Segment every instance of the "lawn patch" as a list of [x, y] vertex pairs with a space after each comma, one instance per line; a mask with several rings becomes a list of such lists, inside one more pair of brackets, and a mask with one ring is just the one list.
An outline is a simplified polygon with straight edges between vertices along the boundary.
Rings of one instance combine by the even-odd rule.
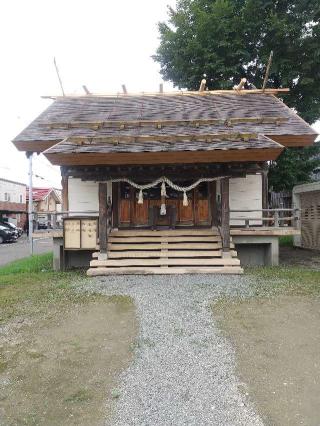
[[277, 267], [256, 267], [246, 268], [246, 273], [253, 278], [252, 285], [256, 296], [273, 296], [281, 294], [292, 295], [320, 295], [320, 271], [296, 267], [275, 266]]
[[0, 334], [0, 379], [5, 385], [0, 390], [0, 398], [2, 407], [1, 416], [4, 424], [73, 425], [104, 424], [111, 411], [112, 391], [117, 385], [117, 378], [120, 371], [127, 367], [133, 355], [130, 349], [136, 334], [136, 322], [134, 305], [129, 297], [116, 295], [110, 297], [85, 291], [87, 277], [81, 272], [53, 272], [52, 267], [52, 255], [49, 253], [17, 261], [0, 269], [0, 311], [1, 325], [5, 333]]

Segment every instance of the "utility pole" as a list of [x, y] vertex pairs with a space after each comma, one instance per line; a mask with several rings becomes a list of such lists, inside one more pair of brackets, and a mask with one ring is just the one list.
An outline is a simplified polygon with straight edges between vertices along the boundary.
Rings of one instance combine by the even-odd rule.
[[29, 161], [29, 194], [28, 213], [29, 235], [29, 240], [30, 254], [32, 257], [33, 253], [33, 169], [32, 165], [33, 165], [32, 161], [33, 157], [33, 152], [27, 152], [26, 154]]

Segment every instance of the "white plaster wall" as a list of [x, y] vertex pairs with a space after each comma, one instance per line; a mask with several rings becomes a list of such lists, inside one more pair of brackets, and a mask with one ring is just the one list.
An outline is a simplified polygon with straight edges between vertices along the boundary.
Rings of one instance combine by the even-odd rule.
[[[74, 178], [70, 177], [68, 181], [68, 195], [69, 211], [84, 212], [75, 214], [79, 216], [82, 215], [89, 215], [85, 212], [89, 210], [99, 212], [99, 199], [98, 192], [99, 186], [98, 182], [84, 181], [78, 178]], [[92, 215], [96, 215], [99, 213], [92, 213]]]
[[[235, 210], [262, 209], [262, 179], [261, 175], [248, 175], [244, 178], [236, 178], [230, 179], [230, 196], [229, 200], [230, 204], [230, 210]], [[245, 225], [245, 220], [231, 220], [237, 218], [245, 218], [249, 217], [258, 218], [262, 217], [262, 212], [256, 212], [244, 213], [241, 212], [237, 213], [231, 213], [230, 219], [231, 217], [230, 225]], [[262, 223], [259, 219], [254, 221], [250, 221], [250, 225], [261, 225]]]
[[[70, 177], [68, 181], [68, 193], [69, 211], [75, 211], [84, 212], [90, 210], [98, 212], [99, 210], [99, 182], [83, 181], [78, 178], [74, 178]], [[108, 180], [107, 185], [107, 196], [110, 196], [112, 202], [112, 182]], [[97, 215], [97, 213], [92, 213], [92, 215]], [[81, 213], [77, 213], [79, 214], [74, 215], [81, 215]], [[82, 213], [86, 215], [88, 213]]]

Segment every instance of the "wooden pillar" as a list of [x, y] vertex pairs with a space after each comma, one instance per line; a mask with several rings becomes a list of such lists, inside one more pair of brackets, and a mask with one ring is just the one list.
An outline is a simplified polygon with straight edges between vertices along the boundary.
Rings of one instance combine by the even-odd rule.
[[99, 183], [99, 237], [100, 253], [104, 255], [104, 257], [106, 257], [107, 251], [107, 183]]
[[223, 252], [230, 252], [230, 220], [229, 197], [229, 178], [223, 178], [221, 181], [221, 228], [222, 246]]
[[114, 182], [113, 184], [112, 182], [112, 215], [113, 217], [112, 218], [113, 228], [118, 228], [119, 226], [119, 189], [120, 185], [118, 182]]
[[69, 210], [68, 195], [68, 176], [64, 175], [62, 175], [61, 186], [62, 184], [62, 211], [67, 211]]
[[[268, 209], [269, 205], [268, 204], [268, 170], [263, 170], [261, 174], [262, 182], [262, 209]], [[268, 212], [262, 212], [262, 217], [268, 217]], [[263, 221], [262, 225], [264, 226], [267, 225], [268, 227], [269, 223], [268, 221]]]
[[217, 198], [217, 181], [214, 181], [208, 184], [211, 186], [209, 186], [210, 190], [209, 192], [210, 196], [210, 201], [211, 219], [211, 226], [214, 227], [218, 226], [218, 217]]

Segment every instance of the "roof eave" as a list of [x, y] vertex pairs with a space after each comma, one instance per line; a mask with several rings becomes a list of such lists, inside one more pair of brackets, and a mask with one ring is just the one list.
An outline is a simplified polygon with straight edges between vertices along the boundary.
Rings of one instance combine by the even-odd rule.
[[241, 162], [251, 162], [275, 160], [281, 153], [284, 147], [267, 148], [237, 149], [225, 150], [201, 151], [182, 151], [160, 152], [119, 153], [46, 153], [44, 154], [53, 165], [66, 166], [76, 165], [80, 166], [93, 165], [155, 164], [172, 164], [217, 162], [218, 163]]

